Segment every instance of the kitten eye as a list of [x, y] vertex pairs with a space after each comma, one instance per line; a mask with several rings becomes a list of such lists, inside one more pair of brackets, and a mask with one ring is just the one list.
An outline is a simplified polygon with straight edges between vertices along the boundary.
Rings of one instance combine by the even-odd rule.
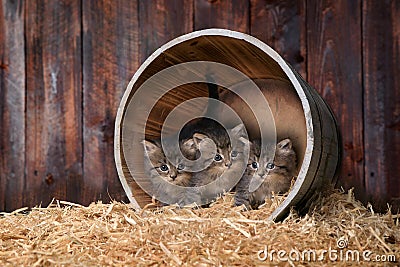
[[185, 165], [181, 163], [179, 165], [178, 163], [177, 169], [179, 170], [183, 170], [185, 167]]
[[216, 160], [217, 162], [222, 160], [222, 156], [220, 154], [216, 154], [214, 158], [215, 162]]
[[268, 163], [266, 167], [268, 169], [274, 169], [275, 165], [272, 163]]
[[238, 153], [237, 151], [232, 151], [231, 153], [231, 157], [234, 157], [232, 158], [237, 157]]
[[162, 172], [166, 172], [170, 169], [169, 168], [166, 164], [164, 164], [159, 167]]
[[258, 165], [259, 166], [257, 162], [253, 162], [252, 161], [251, 166], [253, 169], [258, 169]]

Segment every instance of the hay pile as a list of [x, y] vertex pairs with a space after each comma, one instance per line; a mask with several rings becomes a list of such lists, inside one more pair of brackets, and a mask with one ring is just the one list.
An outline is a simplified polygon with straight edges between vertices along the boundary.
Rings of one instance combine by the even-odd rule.
[[[0, 216], [0, 266], [22, 265], [27, 266], [94, 266], [105, 265], [122, 266], [151, 265], [164, 266], [168, 265], [205, 266], [247, 266], [271, 264], [270, 254], [271, 250], [285, 250], [287, 260], [279, 262], [277, 253], [273, 254], [273, 263], [283, 266], [316, 265], [340, 266], [355, 262], [345, 262], [345, 253], [350, 250], [371, 251], [369, 259], [374, 260], [376, 255], [396, 255], [396, 263], [380, 263], [385, 266], [398, 266], [400, 258], [400, 227], [399, 216], [388, 213], [384, 215], [377, 214], [354, 199], [351, 193], [335, 192], [328, 197], [321, 199], [310, 213], [301, 219], [293, 211], [283, 223], [272, 223], [265, 220], [280, 200], [271, 201], [256, 211], [241, 211], [240, 207], [232, 208], [232, 196], [228, 195], [219, 200], [208, 209], [196, 209], [169, 207], [161, 209], [153, 209], [149, 206], [139, 214], [130, 209], [128, 205], [116, 202], [110, 204], [94, 203], [87, 207], [55, 200], [48, 208], [35, 208], [28, 213], [23, 209]], [[316, 262], [297, 261], [296, 256], [305, 250], [314, 250], [317, 256]], [[322, 250], [337, 249], [337, 259], [331, 258], [326, 254], [323, 260], [319, 261]], [[361, 266], [376, 266], [377, 262], [365, 262], [360, 255]], [[261, 260], [266, 255], [260, 252], [268, 246], [268, 259]], [[343, 246], [342, 250], [338, 249], [338, 245]], [[343, 255], [341, 261], [340, 250]]]

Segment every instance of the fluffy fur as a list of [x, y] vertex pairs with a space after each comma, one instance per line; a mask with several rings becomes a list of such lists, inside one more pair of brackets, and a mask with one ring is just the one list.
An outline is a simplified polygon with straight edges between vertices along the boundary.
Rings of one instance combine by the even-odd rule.
[[[211, 164], [205, 169], [199, 172], [193, 174], [191, 181], [191, 186], [199, 187], [200, 186], [206, 185], [215, 180], [231, 167], [233, 158], [232, 155], [233, 150], [232, 148], [239, 138], [246, 136], [246, 132], [243, 124], [239, 124], [239, 125], [229, 130], [229, 134], [226, 131], [225, 134], [217, 134], [215, 130], [208, 134], [196, 133], [193, 136], [193, 138], [198, 145], [197, 147], [199, 147], [202, 141], [208, 138], [215, 142], [217, 149], [216, 154], [210, 153], [210, 151], [206, 151], [208, 155], [213, 155], [214, 159], [210, 158]], [[232, 143], [229, 136], [230, 135], [232, 138]]]
[[[251, 143], [250, 159], [245, 174], [239, 182], [236, 188], [235, 205], [240, 205], [244, 204], [247, 208], [252, 208], [254, 209], [265, 202], [265, 197], [272, 198], [272, 192], [277, 193], [286, 193], [290, 188], [292, 179], [296, 176], [297, 164], [297, 158], [290, 139], [284, 139], [277, 144], [274, 158], [273, 165], [265, 158], [260, 158], [261, 149], [260, 148], [260, 142], [257, 140]], [[248, 191], [250, 182], [253, 177], [262, 181], [261, 185], [253, 192]], [[259, 166], [254, 168], [253, 163]]]

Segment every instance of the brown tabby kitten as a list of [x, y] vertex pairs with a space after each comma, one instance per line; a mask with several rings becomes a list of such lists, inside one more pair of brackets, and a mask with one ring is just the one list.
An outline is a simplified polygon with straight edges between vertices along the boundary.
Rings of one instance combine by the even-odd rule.
[[232, 161], [237, 155], [237, 151], [233, 150], [232, 147], [231, 141], [229, 137], [230, 134], [234, 140], [232, 142], [246, 135], [244, 124], [240, 124], [232, 129], [228, 130], [229, 136], [227, 132], [223, 133], [218, 129], [212, 130], [208, 130], [207, 134], [199, 133], [195, 133], [193, 136], [194, 141], [198, 148], [200, 143], [207, 138], [209, 138], [215, 142], [217, 149], [216, 154], [210, 152], [206, 154], [213, 155], [213, 159], [210, 159], [212, 162], [207, 168], [199, 172], [193, 174], [191, 181], [191, 186], [197, 187], [205, 185], [215, 180], [231, 167]]
[[[219, 175], [213, 180], [206, 176], [210, 180], [212, 180], [207, 186], [203, 187], [193, 187], [199, 190], [200, 201], [205, 204], [210, 202], [214, 200], [219, 196], [223, 194], [232, 190], [239, 181], [243, 175], [246, 168], [249, 155], [250, 143], [245, 136], [236, 136], [232, 141], [232, 150], [231, 155], [232, 165], [220, 175]], [[206, 170], [198, 176], [208, 175], [209, 170]]]
[[[201, 143], [208, 138], [212, 140], [215, 144], [217, 149], [216, 153], [208, 150], [214, 148], [209, 146], [205, 151], [208, 155], [213, 155], [213, 156], [208, 163], [211, 163], [208, 169], [208, 173], [206, 174], [202, 171], [193, 175], [191, 186], [199, 186], [204, 185], [215, 179], [231, 166], [232, 162], [230, 153], [232, 148], [227, 130], [219, 123], [213, 119], [208, 117], [215, 117], [216, 112], [219, 104], [213, 101], [209, 102], [204, 117], [196, 119], [185, 125], [180, 133], [179, 139], [182, 140], [193, 138], [198, 150]], [[218, 92], [218, 86], [213, 83], [207, 83], [209, 97], [212, 99], [218, 100], [219, 97]], [[238, 126], [230, 130], [232, 133], [243, 130], [245, 131], [244, 125]], [[212, 77], [207, 77], [208, 80], [212, 81]]]
[[[191, 167], [186, 166], [182, 163], [183, 159], [182, 155], [188, 159], [193, 160], [196, 156], [196, 149], [192, 138], [181, 142], [180, 147], [182, 154], [179, 153], [173, 143], [176, 139], [170, 138], [172, 139], [167, 139], [164, 149], [168, 150], [171, 157], [169, 162], [162, 148], [160, 140], [144, 140], [143, 143], [145, 151], [144, 168], [145, 174], [150, 178], [152, 189], [152, 195], [154, 196], [162, 202], [170, 204], [178, 203], [184, 197], [184, 187], [189, 186], [192, 173], [187, 170]], [[166, 180], [169, 183], [165, 183]]]
[[[160, 176], [165, 180], [173, 184], [181, 186], [188, 186], [191, 178], [191, 173], [184, 170], [188, 167], [181, 163], [182, 159], [180, 154], [172, 144], [172, 138], [170, 143], [169, 140], [167, 140], [165, 149], [169, 149], [171, 155], [170, 162], [166, 157], [164, 152], [162, 148], [160, 140], [144, 140], [143, 142], [145, 150], [152, 166], [146, 166], [147, 172], [149, 167], [151, 168], [155, 168]], [[193, 139], [189, 139], [184, 142], [182, 142], [180, 146], [182, 153], [182, 155], [191, 160], [195, 159], [196, 153], [196, 149], [193, 142]]]
[[234, 192], [235, 190], [235, 206], [239, 206], [244, 204], [247, 209], [251, 209], [249, 198], [249, 186], [251, 179], [257, 170], [258, 168], [258, 162], [260, 154], [260, 146], [258, 142], [250, 142], [249, 158], [247, 163], [247, 167], [243, 175], [243, 176], [235, 187]]
[[[288, 191], [290, 187], [292, 179], [296, 176], [296, 171], [297, 159], [296, 154], [292, 147], [292, 143], [290, 139], [284, 139], [277, 144], [273, 163], [268, 163], [266, 158], [260, 158], [260, 144], [259, 140], [252, 142], [250, 156], [251, 160], [249, 160], [247, 169], [245, 174], [239, 182], [236, 188], [235, 205], [240, 205], [244, 204], [248, 209], [251, 208], [255, 209], [260, 205], [264, 203], [266, 197], [271, 198], [272, 196], [272, 192], [279, 193], [284, 193]], [[255, 178], [263, 180], [262, 184], [253, 192], [249, 192], [249, 183], [255, 174]]]

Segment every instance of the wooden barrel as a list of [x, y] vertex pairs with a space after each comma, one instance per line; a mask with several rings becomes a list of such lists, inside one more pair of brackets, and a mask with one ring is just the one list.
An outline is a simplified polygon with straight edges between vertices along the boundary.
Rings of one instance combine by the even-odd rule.
[[[272, 214], [268, 219], [279, 220], [285, 217], [292, 206], [301, 211], [306, 211], [312, 200], [329, 185], [336, 183], [336, 175], [340, 162], [341, 147], [340, 137], [335, 119], [329, 107], [315, 90], [287, 63], [270, 47], [256, 38], [243, 33], [222, 29], [208, 29], [190, 33], [179, 37], [162, 46], [149, 57], [136, 72], [126, 89], [118, 110], [115, 126], [115, 161], [121, 183], [133, 207], [138, 209], [151, 202], [151, 198], [139, 187], [131, 175], [132, 171], [127, 164], [124, 152], [125, 145], [122, 141], [124, 124], [129, 111], [128, 106], [138, 88], [156, 73], [175, 65], [188, 62], [205, 61], [221, 63], [236, 69], [252, 79], [261, 89], [265, 97], [269, 102], [275, 119], [278, 139], [291, 138], [298, 157], [298, 174], [295, 184], [285, 200]], [[204, 84], [189, 83], [178, 87], [165, 94], [154, 106], [146, 122], [145, 131], [146, 138], [155, 138], [160, 136], [160, 129], [167, 115], [174, 107], [187, 100], [198, 97], [208, 97], [207, 89]], [[246, 110], [240, 108], [240, 101], [230, 101], [228, 97], [226, 103], [235, 110]], [[250, 136], [257, 136], [250, 123], [248, 130]], [[225, 92], [221, 92], [223, 102]], [[206, 107], [193, 107], [202, 110]], [[239, 83], [231, 85], [241, 87]]]

